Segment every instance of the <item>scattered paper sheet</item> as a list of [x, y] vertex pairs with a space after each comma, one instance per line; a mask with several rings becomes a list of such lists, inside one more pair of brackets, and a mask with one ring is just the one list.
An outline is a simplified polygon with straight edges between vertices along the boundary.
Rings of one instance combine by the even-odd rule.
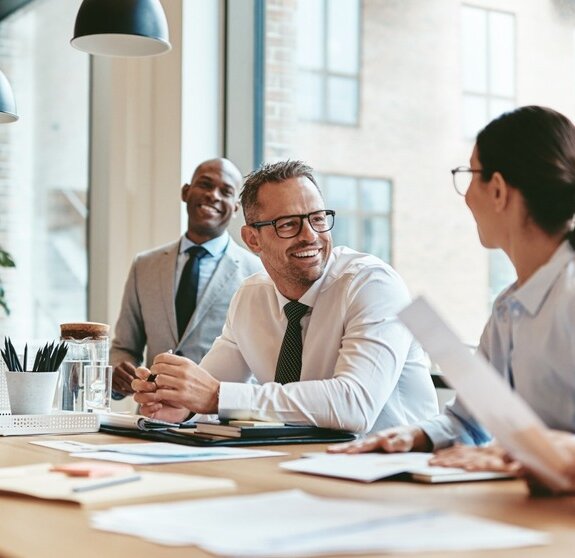
[[82, 451], [95, 451], [99, 448], [97, 444], [91, 444], [70, 440], [43, 440], [41, 441], [31, 441], [30, 444], [37, 445], [71, 453]]
[[94, 444], [87, 444], [79, 442], [59, 441], [40, 441], [31, 443], [71, 453], [72, 457], [120, 462], [134, 464], [156, 464], [195, 461], [205, 461], [273, 457], [287, 455], [283, 452], [242, 448], [219, 447], [215, 448], [194, 447], [162, 442], [138, 443]]
[[53, 440], [47, 441], [36, 441], [30, 443], [70, 453], [72, 457], [119, 462], [137, 465], [171, 463], [195, 461], [205, 461], [273, 457], [286, 455], [286, 452], [241, 448], [219, 447], [215, 448], [193, 447], [161, 442], [153, 443], [85, 444], [81, 442]]
[[420, 297], [399, 313], [399, 317], [413, 333], [433, 360], [438, 364], [450, 384], [457, 391], [457, 396], [474, 415], [490, 432], [504, 448], [520, 461], [546, 479], [549, 484], [558, 489], [568, 488], [571, 482], [562, 475], [563, 456], [544, 436], [545, 426], [541, 420], [524, 401], [480, 354], [472, 355], [468, 349], [424, 298]]
[[224, 556], [247, 557], [288, 557], [343, 553], [408, 552], [508, 548], [547, 544], [550, 536], [541, 532], [487, 520], [422, 508], [382, 505], [364, 501], [315, 497], [298, 490], [155, 505], [120, 507], [92, 514], [91, 525], [98, 529], [140, 537], [149, 541], [171, 546], [196, 545], [210, 552]]
[[346, 455], [348, 454], [316, 454], [311, 457], [280, 463], [280, 468], [291, 471], [340, 478], [365, 482], [371, 482], [403, 473], [407, 473], [419, 481], [432, 483], [474, 481], [506, 478], [512, 476], [503, 473], [483, 472], [472, 472], [459, 468], [434, 467], [427, 465], [432, 453], [412, 453], [391, 454], [373, 453]]

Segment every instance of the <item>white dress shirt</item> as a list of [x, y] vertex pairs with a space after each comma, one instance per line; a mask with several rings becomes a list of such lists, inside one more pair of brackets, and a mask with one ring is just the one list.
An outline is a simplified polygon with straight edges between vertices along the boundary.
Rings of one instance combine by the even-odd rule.
[[[559, 247], [549, 261], [535, 272], [519, 289], [515, 283], [496, 298], [492, 314], [482, 334], [479, 349], [497, 370], [519, 393], [549, 427], [567, 431], [575, 432], [575, 253], [566, 240]], [[481, 444], [490, 440], [492, 436], [477, 423], [460, 402], [455, 400], [447, 406], [444, 414], [419, 424], [431, 439], [436, 449], [450, 445], [457, 441], [468, 444]]]
[[[264, 418], [286, 422], [303, 422], [330, 428], [361, 432], [414, 422], [437, 414], [437, 399], [421, 348], [396, 317], [397, 312], [410, 302], [404, 282], [391, 267], [373, 256], [358, 253], [343, 246], [333, 250], [323, 275], [299, 300], [312, 309], [302, 320], [303, 349], [301, 381], [283, 385], [274, 382], [275, 369], [287, 322], [282, 307], [289, 301], [280, 294], [267, 274], [260, 273], [246, 279], [232, 300], [222, 334], [199, 365], [221, 380], [218, 412], [221, 418]], [[245, 383], [252, 374], [259, 383]]]

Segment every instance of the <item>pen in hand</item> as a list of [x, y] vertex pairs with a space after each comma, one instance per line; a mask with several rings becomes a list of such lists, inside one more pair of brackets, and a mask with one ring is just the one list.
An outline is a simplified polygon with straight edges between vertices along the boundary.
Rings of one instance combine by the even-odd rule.
[[141, 479], [141, 475], [137, 474], [138, 475], [125, 476], [121, 477], [109, 478], [105, 480], [97, 482], [75, 486], [72, 488], [72, 492], [78, 493], [79, 492], [85, 492], [108, 487], [127, 483], [139, 480]]
[[[146, 381], [151, 382], [155, 382], [157, 375], [152, 373], [146, 378]], [[167, 351], [167, 353], [171, 354], [173, 353], [178, 356], [183, 356], [183, 354], [180, 350], [176, 350], [175, 352], [170, 349], [170, 350]]]

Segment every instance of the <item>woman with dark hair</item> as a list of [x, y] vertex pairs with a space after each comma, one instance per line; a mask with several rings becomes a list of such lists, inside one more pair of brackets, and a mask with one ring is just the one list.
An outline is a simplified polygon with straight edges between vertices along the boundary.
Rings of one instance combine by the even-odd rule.
[[[459, 167], [452, 171], [456, 191], [462, 194], [476, 222], [480, 241], [487, 248], [501, 248], [511, 260], [517, 274], [517, 281], [498, 296], [478, 349], [530, 405], [550, 428], [575, 433], [575, 234], [572, 227], [575, 210], [575, 127], [571, 121], [556, 111], [539, 106], [527, 106], [504, 114], [490, 123], [478, 134], [468, 167]], [[439, 450], [457, 443], [476, 446], [490, 442], [490, 435], [477, 423], [460, 402], [453, 400], [441, 415], [414, 425], [388, 429], [359, 441], [332, 447], [329, 451], [353, 453], [378, 450], [390, 452]], [[482, 450], [469, 453], [455, 448], [448, 453], [435, 459], [436, 463], [451, 465], [463, 464], [468, 456], [475, 462]], [[500, 451], [492, 448], [485, 454], [507, 468], [517, 466], [506, 464]], [[570, 445], [569, 434], [560, 438]]]

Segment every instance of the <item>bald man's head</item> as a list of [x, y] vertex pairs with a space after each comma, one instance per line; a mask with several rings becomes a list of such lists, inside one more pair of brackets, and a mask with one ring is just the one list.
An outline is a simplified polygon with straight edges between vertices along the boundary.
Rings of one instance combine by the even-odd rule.
[[189, 184], [185, 184], [182, 188], [182, 201], [187, 204], [188, 224], [187, 237], [199, 244], [221, 235], [226, 229], [231, 218], [238, 209], [238, 195], [242, 180], [242, 175], [236, 166], [226, 158], [217, 158], [202, 162], [196, 169]]

